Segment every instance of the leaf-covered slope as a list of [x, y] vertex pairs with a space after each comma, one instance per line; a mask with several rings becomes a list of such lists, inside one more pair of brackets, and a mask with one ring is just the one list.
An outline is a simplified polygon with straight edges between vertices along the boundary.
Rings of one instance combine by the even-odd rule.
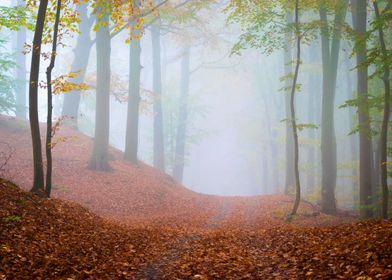
[[257, 227], [243, 229], [215, 226], [220, 221], [212, 219], [206, 230], [188, 231], [180, 228], [142, 227], [128, 227], [119, 225], [96, 216], [77, 204], [56, 199], [43, 199], [21, 190], [11, 183], [0, 180], [0, 279], [390, 279], [392, 275], [392, 221], [376, 222], [372, 221], [340, 226], [311, 228], [284, 225], [265, 229]]
[[[125, 279], [133, 279], [138, 271], [142, 271], [151, 256], [164, 249], [160, 247], [170, 235], [147, 229], [132, 229], [113, 224], [91, 213], [77, 204], [54, 199], [43, 199], [21, 190], [13, 184], [0, 180], [0, 279]], [[157, 251], [149, 249], [154, 247]]]
[[[281, 224], [285, 214], [289, 212], [293, 201], [288, 197], [280, 195], [259, 197], [232, 197], [228, 198], [198, 194], [191, 191], [178, 184], [169, 176], [162, 173], [157, 170], [142, 163], [135, 165], [123, 161], [121, 152], [115, 149], [110, 149], [112, 172], [98, 172], [87, 168], [92, 146], [92, 139], [63, 125], [55, 136], [56, 145], [53, 152], [54, 167], [53, 174], [53, 197], [61, 198], [79, 203], [96, 213], [103, 216], [116, 219], [132, 225], [139, 224], [150, 224], [166, 226], [183, 226], [195, 228], [210, 228], [213, 224], [226, 227], [252, 227], [256, 225], [264, 227], [273, 227]], [[25, 190], [29, 190], [32, 184], [32, 159], [31, 142], [27, 124], [8, 117], [0, 116], [0, 132], [3, 141], [12, 146], [16, 150], [6, 168], [5, 177], [15, 182]], [[312, 225], [341, 222], [343, 220], [318, 214], [318, 209], [302, 203], [300, 210], [300, 222]]]

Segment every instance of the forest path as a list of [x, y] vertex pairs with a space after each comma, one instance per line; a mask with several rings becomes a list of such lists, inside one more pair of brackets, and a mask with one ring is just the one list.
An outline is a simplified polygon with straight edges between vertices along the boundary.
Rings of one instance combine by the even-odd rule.
[[[41, 200], [14, 188], [3, 187], [0, 192], [0, 275], [6, 275], [7, 279], [31, 279], [32, 275], [38, 279], [272, 279], [308, 279], [315, 275], [323, 279], [353, 279], [367, 275], [375, 279], [378, 274], [389, 274], [384, 279], [392, 278], [392, 228], [391, 221], [351, 223], [354, 219], [343, 216], [313, 215], [316, 209], [305, 203], [301, 203], [298, 216], [289, 224], [285, 222], [285, 216], [292, 208], [292, 198], [282, 195], [275, 195], [251, 197], [222, 197], [195, 193], [178, 184], [168, 176], [142, 163], [135, 165], [122, 161], [123, 155], [120, 151], [110, 148], [112, 172], [99, 172], [87, 169], [87, 165], [92, 148], [92, 139], [63, 126], [56, 136], [72, 140], [56, 145], [54, 151], [53, 196], [57, 199]], [[0, 133], [3, 141], [11, 144], [15, 151], [7, 165], [5, 176], [25, 190], [29, 190], [33, 182], [31, 143], [29, 132], [13, 120], [0, 117]]]
[[[193, 246], [202, 239], [205, 238], [205, 232], [198, 231], [189, 233], [174, 239], [169, 248], [160, 256], [146, 267], [143, 274], [143, 278], [150, 280], [158, 279], [162, 279], [161, 273], [171, 264], [177, 261], [186, 254], [192, 254]], [[216, 212], [206, 223], [203, 228], [208, 231], [212, 231], [216, 230], [222, 226], [223, 222], [233, 208], [232, 202], [228, 199], [224, 199]], [[204, 205], [203, 201], [200, 201], [200, 209], [203, 209]]]

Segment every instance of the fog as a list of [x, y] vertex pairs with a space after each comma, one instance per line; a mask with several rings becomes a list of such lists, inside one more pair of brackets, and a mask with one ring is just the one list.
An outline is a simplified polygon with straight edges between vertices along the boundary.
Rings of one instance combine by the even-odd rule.
[[[185, 164], [183, 184], [191, 190], [207, 194], [245, 196], [283, 192], [285, 185], [286, 152], [285, 147], [286, 134], [284, 81], [280, 79], [284, 74], [283, 49], [268, 54], [260, 50], [251, 49], [242, 51], [241, 55], [232, 54], [232, 49], [241, 34], [241, 27], [236, 24], [228, 24], [223, 10], [227, 3], [219, 1], [198, 13], [199, 21], [182, 24], [163, 25], [161, 33], [162, 94], [166, 165], [166, 174], [172, 174], [172, 161], [181, 83], [181, 63], [185, 47], [190, 46], [189, 107]], [[353, 203], [351, 194], [355, 178], [351, 177], [357, 166], [351, 155], [351, 143], [356, 143], [357, 138], [349, 136], [355, 116], [352, 110], [338, 107], [351, 97], [356, 80], [353, 70], [354, 61], [349, 50], [343, 48], [339, 65], [335, 119], [338, 148], [338, 173], [337, 190], [348, 205]], [[125, 147], [129, 69], [129, 44], [124, 41], [129, 37], [126, 30], [111, 40], [111, 73], [112, 79], [110, 103], [110, 145], [123, 151]], [[297, 96], [296, 105], [299, 122], [320, 125], [322, 72], [319, 52], [320, 46], [317, 42], [303, 45], [303, 68], [298, 79], [301, 89]], [[153, 166], [153, 72], [151, 27], [145, 30], [141, 39], [141, 93], [138, 158], [148, 164]], [[311, 195], [320, 185], [320, 130], [300, 130], [300, 167], [305, 195]], [[81, 93], [81, 101], [78, 119], [78, 130], [94, 138], [94, 114], [96, 75], [96, 49], [93, 45], [90, 55], [85, 80], [91, 89]], [[54, 76], [70, 72], [78, 34], [65, 38], [65, 46], [59, 49]], [[39, 118], [43, 123], [46, 119], [46, 92], [42, 88], [39, 100]], [[65, 93], [54, 97], [54, 118], [60, 117]], [[2, 29], [2, 34], [11, 37], [15, 33]], [[47, 61], [43, 62], [41, 74], [43, 80]], [[31, 43], [32, 33], [28, 32], [27, 41]], [[95, 39], [95, 32], [91, 31], [90, 37]], [[14, 38], [8, 45], [15, 46]], [[311, 61], [311, 55], [316, 56], [316, 61]], [[350, 197], [348, 202], [344, 194]], [[30, 61], [30, 54], [25, 58]], [[349, 78], [351, 85], [346, 85]]]

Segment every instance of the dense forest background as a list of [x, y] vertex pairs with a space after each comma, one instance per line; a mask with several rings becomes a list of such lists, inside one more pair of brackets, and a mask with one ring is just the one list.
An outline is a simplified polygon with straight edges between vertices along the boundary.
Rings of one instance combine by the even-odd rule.
[[[72, 139], [56, 139], [55, 130], [66, 125], [94, 138], [94, 147], [88, 163], [89, 168], [111, 172], [109, 147], [113, 146], [123, 151], [125, 160], [135, 163], [143, 161], [170, 175], [194, 191], [222, 195], [294, 194], [321, 205], [324, 212], [333, 214], [339, 208], [360, 210], [362, 217], [387, 216], [391, 194], [388, 188], [390, 147], [389, 143], [391, 43], [391, 1], [318, 1], [167, 1], [55, 1], [3, 2], [1, 9], [1, 69], [1, 112], [5, 114], [30, 121], [34, 151], [34, 192], [44, 188], [44, 174], [50, 185], [50, 160], [43, 159], [43, 155], [51, 155], [52, 141], [72, 141]], [[46, 132], [46, 145], [39, 141], [38, 121], [50, 123], [54, 122]], [[43, 161], [48, 163], [48, 173], [43, 171]]]

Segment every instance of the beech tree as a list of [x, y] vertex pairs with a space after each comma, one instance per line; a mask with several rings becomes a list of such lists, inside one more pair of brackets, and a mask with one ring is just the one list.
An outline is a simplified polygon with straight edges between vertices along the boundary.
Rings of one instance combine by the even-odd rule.
[[[78, 5], [77, 10], [80, 16], [80, 20], [78, 24], [78, 28], [79, 32], [75, 49], [74, 50], [74, 56], [73, 61], [71, 67], [71, 71], [79, 74], [74, 78], [70, 80], [76, 84], [84, 83], [86, 72], [91, 50], [94, 42], [91, 38], [90, 33], [94, 24], [95, 16], [93, 15], [88, 16], [88, 3], [83, 2]], [[79, 91], [72, 91], [64, 95], [64, 100], [62, 110], [62, 115], [70, 119], [66, 122], [69, 123], [72, 127], [77, 128], [78, 118], [79, 114], [78, 114], [81, 95]]]
[[[24, 52], [24, 46], [26, 42], [26, 35], [27, 31], [26, 27], [20, 27], [17, 32], [16, 41], [16, 50], [17, 48], [16, 61], [17, 66], [16, 69], [16, 78], [18, 84], [16, 94], [16, 113], [15, 111], [17, 117], [23, 119], [27, 119], [27, 93], [26, 70], [26, 58]], [[25, 4], [23, 0], [18, 0], [17, 3], [18, 7], [25, 8]]]
[[[373, 23], [374, 29], [378, 31], [379, 49], [377, 48], [371, 52], [370, 56], [374, 55], [372, 60], [379, 60], [378, 62], [380, 70], [376, 71], [379, 72], [384, 85], [384, 98], [383, 118], [381, 127], [380, 144], [380, 157], [379, 161], [382, 192], [382, 217], [387, 220], [388, 216], [388, 202], [389, 198], [388, 175], [387, 166], [388, 168], [388, 134], [390, 115], [391, 89], [390, 80], [390, 72], [392, 57], [387, 47], [386, 39], [384, 30], [388, 30], [388, 23], [391, 19], [391, 15], [388, 15], [392, 7], [392, 3], [390, 1], [380, 13], [378, 1], [373, 1], [373, 6], [375, 14], [375, 20]], [[382, 54], [379, 57], [378, 53]]]
[[153, 93], [154, 91], [153, 108], [154, 121], [153, 128], [153, 163], [154, 167], [159, 169], [165, 172], [164, 140], [163, 121], [162, 98], [162, 88], [161, 65], [161, 27], [160, 29], [161, 21], [159, 14], [154, 21], [151, 26], [152, 49], [153, 69]]
[[[126, 137], [125, 144], [124, 159], [136, 164], [138, 160], [137, 156], [138, 148], [139, 113], [140, 93], [140, 89], [141, 61], [141, 51], [140, 38], [141, 34], [140, 19], [132, 18], [130, 24], [131, 27], [134, 31], [136, 28], [136, 33], [131, 40], [129, 49], [130, 53], [129, 60], [129, 90], [128, 103], [127, 118]], [[133, 3], [133, 9], [137, 15], [140, 13], [140, 2], [136, 0]]]
[[[53, 19], [47, 16], [52, 14], [48, 10], [48, 1], [43, 0], [39, 4], [34, 36], [32, 50], [32, 58], [30, 74], [29, 89], [29, 110], [30, 126], [33, 148], [33, 162], [34, 174], [33, 185], [31, 192], [35, 193], [42, 196], [46, 196], [50, 195], [51, 189], [51, 171], [52, 167], [51, 152], [52, 145], [51, 141], [52, 133], [52, 83], [51, 74], [55, 61], [60, 22], [61, 2], [53, 2], [57, 3], [54, 21], [53, 32], [53, 36], [48, 32], [52, 29], [48, 22]], [[48, 159], [48, 167], [46, 179], [49, 187], [45, 190], [44, 174], [44, 169], [42, 157], [42, 150], [40, 132], [38, 109], [38, 100], [39, 72], [41, 59], [41, 47], [44, 42], [52, 42], [52, 51], [50, 55], [51, 60], [47, 72], [48, 102], [48, 109], [46, 151]], [[74, 30], [73, 26], [75, 22], [75, 18], [71, 8], [63, 14], [67, 19], [66, 24], [62, 27], [72, 32]], [[72, 4], [67, 2], [67, 4]]]
[[371, 208], [372, 200], [372, 179], [373, 157], [373, 151], [371, 137], [370, 119], [368, 105], [368, 68], [366, 64], [367, 50], [366, 42], [367, 18], [367, 0], [351, 0], [352, 14], [356, 45], [355, 48], [357, 64], [357, 91], [359, 102], [358, 112], [359, 130], [359, 153], [360, 169], [359, 179], [360, 201], [360, 214], [362, 218], [367, 218], [371, 217], [373, 212]]
[[55, 65], [56, 58], [57, 54], [57, 49], [58, 33], [60, 18], [61, 7], [62, 3], [61, 0], [57, 0], [57, 3], [55, 21], [53, 31], [53, 36], [52, 49], [50, 59], [50, 63], [46, 70], [47, 84], [47, 119], [46, 142], [46, 154], [47, 162], [46, 183], [45, 192], [48, 197], [50, 197], [52, 186], [52, 137], [53, 133], [52, 128], [52, 116], [53, 106], [52, 97], [53, 93], [52, 88], [52, 72]]
[[[337, 171], [336, 138], [334, 123], [336, 84], [342, 29], [347, 10], [348, 4], [348, 0], [340, 0], [335, 3], [334, 12], [335, 17], [332, 34], [328, 27], [327, 11], [328, 7], [327, 1], [322, 1], [319, 10], [321, 24], [320, 28], [321, 32], [321, 41], [323, 73], [322, 115], [321, 122], [321, 154], [322, 170], [321, 201], [322, 211], [326, 213], [332, 214], [336, 213], [336, 207], [335, 194]], [[331, 43], [329, 38], [332, 37]]]
[[188, 100], [190, 81], [190, 57], [191, 47], [185, 47], [184, 50], [181, 63], [181, 73], [180, 96], [180, 103], [178, 115], [177, 132], [176, 136], [175, 157], [173, 171], [173, 176], [178, 182], [182, 182], [183, 178], [185, 158], [186, 138], [187, 129], [188, 113]]
[[91, 169], [102, 170], [109, 170], [110, 166], [108, 160], [109, 134], [110, 116], [110, 77], [111, 73], [110, 66], [111, 42], [109, 25], [110, 9], [111, 4], [107, 1], [97, 1], [96, 6], [96, 44], [97, 74], [96, 97], [95, 124], [94, 144], [92, 154], [90, 159], [89, 166]]
[[[239, 42], [233, 47], [233, 53], [238, 53], [243, 49], [251, 47], [270, 53], [277, 49], [286, 49], [285, 56], [285, 76], [281, 79], [286, 81], [284, 89], [286, 93], [290, 90], [289, 99], [286, 95], [286, 116], [289, 114], [285, 121], [290, 125], [291, 131], [287, 131], [286, 138], [292, 136], [293, 144], [291, 149], [287, 143], [290, 142], [286, 139], [286, 177], [285, 191], [287, 192], [291, 183], [289, 179], [293, 176], [295, 191], [295, 201], [291, 212], [288, 217], [289, 220], [295, 215], [299, 205], [301, 196], [301, 189], [299, 167], [299, 154], [298, 131], [307, 128], [315, 128], [314, 124], [300, 124], [296, 118], [295, 99], [295, 94], [298, 89], [297, 79], [298, 79], [301, 56], [301, 40], [308, 42], [313, 37], [312, 33], [317, 26], [313, 21], [300, 23], [299, 20], [299, 2], [296, 0], [294, 8], [291, 3], [287, 3], [282, 1], [268, 2], [253, 2], [249, 5], [245, 6], [238, 1], [232, 0], [227, 11], [231, 12], [229, 19], [240, 23], [243, 29], [243, 33], [240, 37]], [[295, 34], [296, 55], [294, 73], [289, 73], [289, 65], [288, 61], [291, 56], [288, 50], [288, 44], [292, 41], [291, 34]], [[293, 24], [291, 21], [291, 13], [294, 9], [295, 18]], [[294, 158], [290, 159], [290, 151], [292, 149]], [[291, 82], [289, 88], [287, 81]], [[291, 164], [287, 162], [291, 159]]]
[[295, 5], [295, 22], [296, 50], [296, 63], [290, 97], [291, 124], [293, 132], [294, 146], [294, 163], [295, 185], [295, 200], [292, 211], [290, 215], [289, 219], [295, 215], [296, 215], [299, 205], [301, 197], [301, 189], [299, 169], [299, 154], [298, 133], [297, 122], [296, 118], [295, 97], [296, 90], [299, 71], [301, 60], [301, 41], [302, 35], [300, 30], [299, 15], [299, 0], [296, 0]]
[[47, 8], [48, 4], [48, 0], [41, 0], [39, 5], [33, 41], [31, 66], [30, 69], [29, 94], [29, 118], [33, 149], [33, 157], [34, 175], [33, 186], [31, 191], [38, 194], [44, 194], [44, 176], [42, 154], [41, 139], [40, 134], [38, 112], [38, 91], [39, 75], [41, 52], [42, 40]]

